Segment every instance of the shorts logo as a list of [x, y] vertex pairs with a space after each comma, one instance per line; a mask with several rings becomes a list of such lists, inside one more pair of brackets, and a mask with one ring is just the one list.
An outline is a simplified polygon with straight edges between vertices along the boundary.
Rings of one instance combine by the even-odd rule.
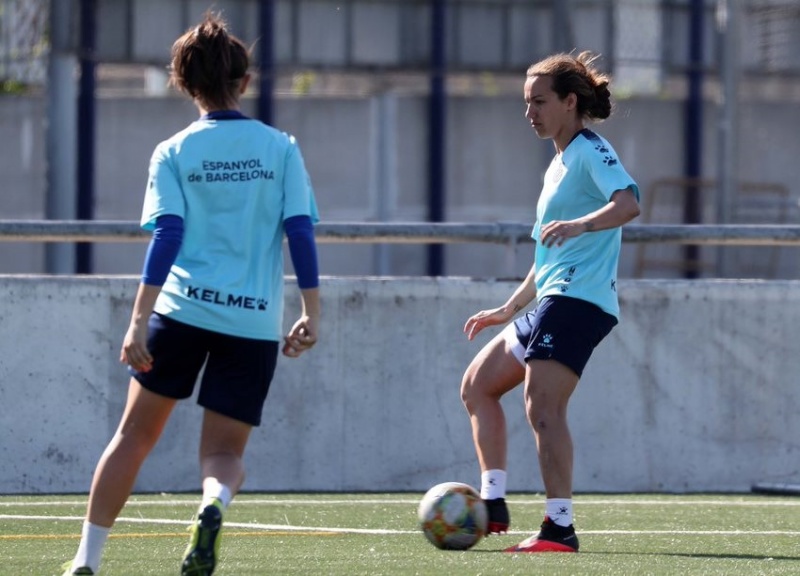
[[542, 335], [541, 342], [537, 343], [540, 348], [544, 348], [553, 349], [553, 335], [548, 333]]
[[186, 295], [191, 299], [227, 307], [233, 307], [251, 310], [263, 311], [267, 310], [268, 300], [264, 298], [258, 298], [246, 296], [230, 294], [225, 295], [219, 291], [190, 286], [186, 289]]

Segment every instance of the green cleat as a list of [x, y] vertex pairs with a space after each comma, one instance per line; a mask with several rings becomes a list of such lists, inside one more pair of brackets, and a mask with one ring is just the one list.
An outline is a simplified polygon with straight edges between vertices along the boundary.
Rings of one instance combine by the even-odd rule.
[[62, 565], [62, 567], [65, 571], [62, 576], [94, 576], [94, 573], [91, 568], [87, 567], [80, 567], [73, 569], [72, 567], [73, 561], [71, 560]]
[[199, 515], [194, 525], [191, 529], [191, 538], [185, 554], [181, 569], [181, 576], [212, 576], [219, 553], [219, 549], [221, 538], [220, 532], [222, 527], [222, 509], [220, 500], [216, 500], [211, 504], [205, 507]]

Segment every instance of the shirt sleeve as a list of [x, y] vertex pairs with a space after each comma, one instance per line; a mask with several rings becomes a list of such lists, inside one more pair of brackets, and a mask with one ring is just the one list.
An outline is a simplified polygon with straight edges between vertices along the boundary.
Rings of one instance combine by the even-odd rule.
[[154, 151], [150, 161], [148, 179], [140, 225], [143, 229], [151, 231], [155, 229], [157, 217], [169, 214], [185, 219], [185, 202], [176, 166], [169, 149], [166, 145], [161, 144]]
[[306, 170], [302, 154], [295, 139], [290, 136], [290, 143], [285, 160], [284, 183], [284, 220], [295, 216], [302, 215], [309, 216], [313, 225], [319, 221], [319, 215], [310, 178]]
[[591, 149], [586, 158], [590, 175], [600, 192], [609, 201], [614, 192], [628, 188], [632, 190], [639, 201], [639, 187], [622, 165], [614, 149], [606, 142]]

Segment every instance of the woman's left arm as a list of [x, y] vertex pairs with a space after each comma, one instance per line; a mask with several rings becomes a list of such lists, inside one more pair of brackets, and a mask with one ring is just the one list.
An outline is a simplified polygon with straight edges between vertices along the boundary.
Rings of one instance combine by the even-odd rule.
[[578, 220], [580, 224], [586, 232], [609, 229], [619, 227], [640, 215], [640, 208], [636, 197], [631, 187], [626, 189], [618, 190], [613, 193], [609, 202], [597, 211], [593, 212]]
[[606, 205], [599, 209], [578, 219], [567, 221], [552, 221], [542, 227], [541, 232], [541, 242], [547, 246], [560, 245], [568, 238], [575, 237], [587, 232], [603, 230], [619, 227], [640, 215], [640, 207], [634, 191], [630, 188], [625, 188], [614, 192]]

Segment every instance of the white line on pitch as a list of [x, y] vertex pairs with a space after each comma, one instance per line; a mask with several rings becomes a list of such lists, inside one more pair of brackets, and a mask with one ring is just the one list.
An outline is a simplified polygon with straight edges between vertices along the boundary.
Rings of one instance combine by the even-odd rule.
[[[665, 506], [708, 506], [731, 507], [799, 507], [800, 502], [797, 498], [781, 500], [757, 498], [746, 500], [705, 500], [655, 499], [639, 500], [617, 499], [584, 500], [579, 496], [574, 499], [577, 506]], [[349, 499], [345, 498], [329, 499], [263, 499], [242, 497], [234, 500], [235, 506], [246, 505], [275, 506], [292, 505], [348, 505], [405, 505], [416, 506], [420, 499]], [[43, 501], [39, 502], [5, 501], [0, 502], [0, 507], [39, 507], [62, 506], [86, 506], [86, 500]], [[145, 506], [196, 506], [196, 500], [151, 500], [133, 499], [126, 502], [126, 507]], [[511, 494], [507, 501], [513, 505], [542, 505], [545, 499], [516, 499]]]
[[[417, 534], [417, 530], [362, 529], [358, 528], [324, 527], [315, 527], [272, 524], [231, 522], [225, 522], [224, 527], [233, 528], [269, 531], [293, 531], [366, 534]], [[0, 520], [33, 520], [52, 521], [56, 520], [63, 521], [82, 521], [84, 516], [4, 515], [0, 515]], [[175, 525], [187, 526], [192, 523], [188, 520], [152, 519], [125, 517], [119, 517], [116, 522], [138, 524]]]
[[[580, 530], [581, 535], [670, 535], [745, 536], [800, 536], [800, 531], [777, 530], [763, 531], [729, 530]], [[224, 527], [231, 528], [272, 531], [320, 532], [350, 534], [380, 534], [387, 535], [418, 534], [418, 530], [365, 529], [355, 528], [298, 526], [274, 524], [227, 522]], [[0, 520], [6, 520], [82, 521], [84, 516], [76, 516], [0, 515]], [[186, 526], [191, 523], [185, 520], [153, 519], [121, 517], [116, 520], [124, 523]], [[508, 534], [526, 534], [529, 532], [517, 531], [512, 531]]]

